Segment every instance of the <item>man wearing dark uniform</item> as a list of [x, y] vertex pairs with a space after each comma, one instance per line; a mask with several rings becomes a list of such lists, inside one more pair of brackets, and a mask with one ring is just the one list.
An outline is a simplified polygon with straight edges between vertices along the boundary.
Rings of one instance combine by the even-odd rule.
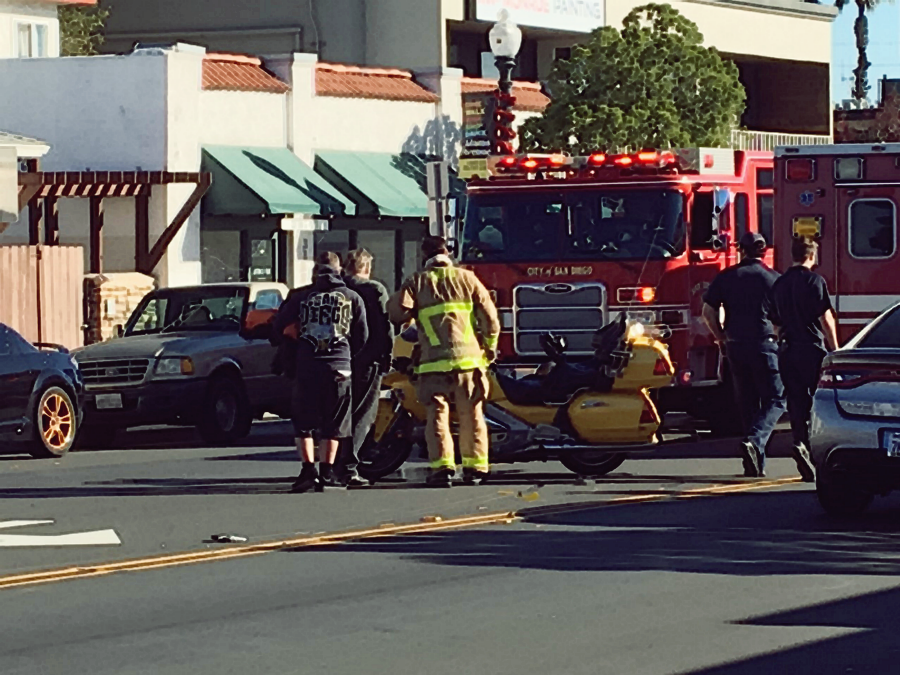
[[811, 270], [817, 263], [817, 243], [803, 238], [793, 240], [791, 252], [794, 264], [773, 286], [773, 296], [775, 311], [774, 319], [781, 328], [780, 368], [785, 388], [794, 444], [793, 454], [803, 479], [808, 482], [815, 481], [814, 468], [809, 456], [810, 442], [810, 422], [813, 399], [819, 379], [821, 365], [828, 349], [833, 350], [838, 347], [834, 313], [825, 279]]
[[[352, 359], [363, 350], [368, 338], [365, 308], [359, 295], [348, 288], [340, 273], [340, 261], [336, 253], [326, 252], [317, 256], [311, 285], [292, 291], [276, 316], [273, 330], [275, 337], [282, 337], [286, 331], [296, 333], [296, 373], [293, 393], [292, 412], [297, 447], [303, 463], [301, 472], [292, 488], [293, 492], [321, 491], [325, 485], [336, 485], [333, 469], [341, 440], [351, 437], [352, 396], [351, 391]], [[315, 438], [319, 440], [319, 471], [315, 466]]]
[[[776, 331], [771, 319], [772, 309], [771, 289], [779, 275], [763, 263], [762, 258], [766, 250], [766, 241], [760, 234], [748, 232], [739, 240], [743, 258], [740, 263], [721, 272], [713, 281], [704, 298], [703, 317], [726, 356], [745, 433], [741, 449], [745, 477], [764, 477], [765, 450], [774, 428], [784, 413], [784, 393], [778, 369]], [[725, 316], [724, 326], [720, 324], [719, 311], [724, 307]]]
[[366, 249], [358, 249], [348, 254], [345, 266], [345, 280], [349, 288], [359, 294], [365, 306], [369, 338], [364, 348], [354, 361], [352, 380], [353, 401], [352, 424], [352, 439], [344, 442], [339, 463], [343, 480], [351, 488], [368, 483], [358, 475], [359, 453], [376, 419], [383, 375], [390, 369], [393, 344], [393, 327], [387, 316], [388, 291], [383, 284], [371, 278], [373, 256]]

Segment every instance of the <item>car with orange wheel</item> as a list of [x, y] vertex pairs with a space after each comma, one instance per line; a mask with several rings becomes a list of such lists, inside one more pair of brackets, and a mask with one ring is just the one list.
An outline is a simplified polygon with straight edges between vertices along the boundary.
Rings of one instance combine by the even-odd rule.
[[44, 344], [32, 344], [7, 325], [0, 324], [0, 447], [21, 446], [35, 458], [50, 458], [65, 455], [73, 446], [79, 431], [83, 412], [83, 382], [78, 366], [63, 346]]

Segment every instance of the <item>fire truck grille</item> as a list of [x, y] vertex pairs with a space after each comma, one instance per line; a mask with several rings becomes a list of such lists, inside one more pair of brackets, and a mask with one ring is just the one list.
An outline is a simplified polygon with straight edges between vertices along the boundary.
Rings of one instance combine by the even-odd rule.
[[591, 343], [593, 335], [606, 322], [607, 302], [605, 287], [600, 284], [556, 284], [519, 285], [514, 289], [514, 308], [515, 314], [514, 331], [516, 352], [521, 355], [543, 355], [539, 340], [541, 333], [549, 332], [564, 335], [568, 342], [568, 354], [590, 354], [592, 350]]

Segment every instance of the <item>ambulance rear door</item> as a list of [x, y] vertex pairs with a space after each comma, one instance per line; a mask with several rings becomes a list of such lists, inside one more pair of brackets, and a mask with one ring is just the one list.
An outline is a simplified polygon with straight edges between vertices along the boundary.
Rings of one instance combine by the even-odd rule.
[[[900, 206], [900, 182], [845, 183], [836, 185], [836, 193], [834, 221], [837, 225], [833, 236], [823, 236], [820, 273], [828, 280], [838, 316], [839, 334], [842, 344], [885, 309], [900, 301], [900, 254], [898, 247], [898, 210]], [[829, 252], [826, 245], [833, 241], [834, 250]]]

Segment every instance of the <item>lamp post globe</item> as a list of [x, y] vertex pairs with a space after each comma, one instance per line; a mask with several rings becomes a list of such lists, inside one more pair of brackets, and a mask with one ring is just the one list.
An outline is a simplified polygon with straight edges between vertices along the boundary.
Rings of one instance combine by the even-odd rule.
[[517, 56], [521, 47], [523, 37], [521, 29], [510, 19], [509, 12], [505, 9], [500, 12], [498, 23], [494, 25], [489, 34], [490, 45], [499, 73], [499, 88], [501, 92], [508, 94], [512, 89], [512, 72], [515, 66]]

